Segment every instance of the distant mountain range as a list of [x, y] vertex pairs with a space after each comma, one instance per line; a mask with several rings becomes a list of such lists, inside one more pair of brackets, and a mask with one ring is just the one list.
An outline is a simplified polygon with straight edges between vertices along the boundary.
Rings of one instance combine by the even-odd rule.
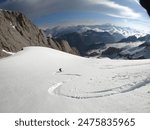
[[132, 36], [128, 36], [130, 37], [125, 38], [118, 42], [136, 42], [141, 41], [150, 42], [150, 34], [147, 34], [147, 35], [139, 37], [139, 38], [134, 35]]
[[[106, 44], [112, 43], [129, 42], [145, 41], [149, 41], [150, 39], [150, 35], [146, 33], [132, 29], [128, 27], [121, 27], [110, 24], [104, 24], [102, 25], [92, 25], [88, 26], [84, 25], [73, 26], [63, 27], [58, 26], [51, 29], [46, 29], [45, 32], [48, 37], [52, 37], [58, 40], [58, 41], [65, 40], [69, 43], [71, 47], [74, 47], [78, 49], [81, 55], [86, 55], [89, 50], [98, 49], [99, 47], [99, 49]], [[96, 55], [95, 53], [94, 55]]]
[[[95, 57], [99, 58], [106, 57], [113, 59], [121, 59], [119, 58], [124, 59], [149, 59], [150, 57], [150, 42], [139, 42], [135, 43], [119, 43], [120, 44], [122, 45], [117, 45], [118, 43], [115, 44], [116, 45], [111, 44], [104, 45], [96, 49], [91, 50], [87, 52], [87, 55], [90, 57]], [[132, 45], [133, 44], [135, 45]]]
[[75, 32], [80, 33], [87, 32], [85, 31], [91, 30], [97, 32], [107, 32], [111, 34], [119, 34], [123, 36], [124, 38], [134, 35], [137, 37], [139, 37], [143, 36], [147, 34], [147, 32], [139, 31], [138, 30], [127, 27], [123, 27], [110, 24], [103, 24], [101, 25], [85, 25], [69, 26], [57, 26], [53, 28], [49, 29], [46, 29], [45, 32], [47, 35], [47, 36], [58, 37], [61, 35], [62, 35]]
[[56, 38], [57, 41], [65, 40], [69, 43], [71, 47], [76, 47], [79, 51], [81, 55], [85, 55], [85, 54], [88, 49], [92, 49], [90, 47], [94, 46], [92, 45], [104, 44], [117, 42], [115, 38], [116, 37], [107, 32], [96, 32], [92, 30], [88, 30], [88, 31], [80, 33], [75, 32], [62, 35]]

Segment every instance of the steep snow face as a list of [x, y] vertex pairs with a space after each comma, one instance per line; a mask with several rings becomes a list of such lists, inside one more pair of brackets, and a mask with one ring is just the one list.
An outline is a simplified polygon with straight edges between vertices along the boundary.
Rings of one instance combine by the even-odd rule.
[[[55, 50], [47, 48], [37, 47], [30, 47], [23, 50], [7, 58], [0, 59], [0, 112], [150, 112], [150, 60], [131, 60], [133, 61], [123, 60], [97, 59], [85, 58], [65, 53]], [[62, 68], [62, 72], [59, 72], [59, 68]]]

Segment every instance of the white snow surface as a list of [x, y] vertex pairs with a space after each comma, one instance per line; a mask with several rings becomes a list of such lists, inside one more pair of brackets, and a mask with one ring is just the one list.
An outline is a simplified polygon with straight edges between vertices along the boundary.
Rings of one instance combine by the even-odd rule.
[[[103, 59], [89, 58], [85, 58], [69, 54], [59, 51], [47, 48], [39, 47], [29, 47], [9, 57], [0, 60], [0, 112], [51, 112], [49, 113], [58, 112], [80, 112], [82, 113], [93, 112], [91, 113], [100, 112], [150, 112], [150, 60], [111, 60], [107, 58]], [[57, 71], [60, 68], [62, 68], [62, 72]]]

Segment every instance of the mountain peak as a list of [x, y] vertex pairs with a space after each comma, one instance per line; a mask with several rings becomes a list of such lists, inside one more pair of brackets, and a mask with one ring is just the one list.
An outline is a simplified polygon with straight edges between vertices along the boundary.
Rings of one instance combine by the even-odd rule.
[[56, 37], [60, 35], [69, 33], [76, 32], [80, 33], [85, 32], [89, 30], [92, 30], [98, 32], [109, 32], [111, 34], [117, 33], [123, 35], [124, 37], [128, 37], [134, 35], [138, 37], [146, 35], [148, 33], [141, 31], [137, 30], [133, 28], [127, 27], [118, 26], [110, 23], [105, 23], [107, 24], [95, 25], [84, 25], [68, 26], [57, 26], [53, 28], [45, 30], [45, 31], [47, 35], [51, 34], [52, 36]]

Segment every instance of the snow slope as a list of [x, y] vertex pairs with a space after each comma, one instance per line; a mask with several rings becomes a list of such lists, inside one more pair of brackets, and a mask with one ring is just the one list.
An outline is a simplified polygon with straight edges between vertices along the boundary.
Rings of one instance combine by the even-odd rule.
[[[81, 57], [69, 54], [55, 50], [47, 48], [37, 47], [29, 47], [7, 58], [0, 59], [0, 112], [150, 112], [150, 60], [118, 60], [86, 58]], [[57, 69], [62, 68], [63, 72], [60, 73]]]

